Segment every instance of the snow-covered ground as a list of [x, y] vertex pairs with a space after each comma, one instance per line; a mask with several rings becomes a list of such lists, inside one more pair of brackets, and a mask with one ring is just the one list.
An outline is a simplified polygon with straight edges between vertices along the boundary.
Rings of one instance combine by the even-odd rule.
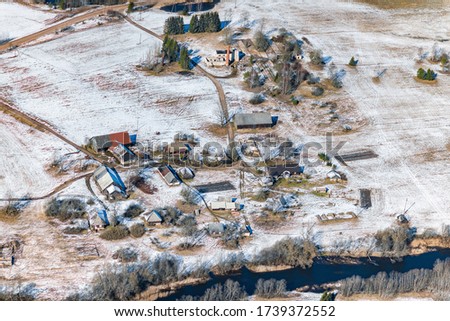
[[24, 36], [40, 30], [46, 27], [46, 22], [48, 22], [56, 16], [56, 14], [31, 8], [31, 7], [26, 6], [15, 3], [0, 2], [0, 38], [15, 38]]
[[[311, 229], [317, 242], [326, 247], [336, 242], [352, 240], [355, 250], [366, 245], [368, 235], [395, 223], [395, 215], [403, 211], [406, 199], [408, 205], [415, 203], [408, 213], [412, 225], [420, 231], [429, 227], [438, 230], [442, 224], [450, 224], [450, 178], [448, 156], [450, 149], [450, 117], [448, 112], [449, 76], [440, 73], [437, 84], [429, 85], [417, 82], [413, 78], [420, 65], [414, 62], [420, 47], [429, 52], [435, 42], [448, 38], [450, 21], [449, 7], [384, 11], [375, 7], [348, 2], [312, 1], [295, 2], [286, 0], [258, 1], [242, 0], [234, 9], [234, 1], [224, 1], [215, 8], [221, 12], [230, 12], [232, 28], [248, 24], [256, 31], [263, 24], [264, 31], [272, 35], [282, 26], [299, 38], [306, 37], [314, 47], [322, 49], [325, 55], [331, 55], [336, 66], [347, 71], [343, 90], [322, 99], [346, 98], [354, 102], [355, 114], [363, 116], [367, 121], [365, 127], [345, 135], [335, 137], [334, 145], [341, 141], [346, 141], [343, 152], [370, 149], [380, 156], [373, 159], [348, 163], [349, 167], [339, 167], [348, 175], [349, 183], [330, 198], [305, 194], [300, 196], [303, 205], [290, 220], [271, 229], [256, 228], [254, 236], [244, 243], [243, 251], [249, 256], [287, 235], [304, 235]], [[19, 108], [44, 120], [81, 145], [87, 137], [122, 130], [137, 131], [141, 139], [170, 140], [177, 131], [194, 132], [204, 141], [214, 139], [204, 126], [212, 122], [219, 105], [214, 86], [204, 76], [171, 74], [163, 76], [145, 75], [134, 67], [158, 41], [126, 23], [121, 22], [70, 34], [53, 41], [25, 48], [0, 56], [0, 83], [7, 84], [1, 92]], [[119, 247], [132, 244], [146, 257], [158, 251], [147, 235], [140, 240], [128, 239], [117, 242], [99, 241], [97, 235], [89, 234], [84, 237], [65, 237], [38, 213], [42, 201], [29, 210], [34, 213], [14, 226], [8, 225], [8, 233], [28, 233], [29, 220], [36, 223], [27, 237], [27, 253], [18, 263], [16, 275], [1, 275], [10, 278], [16, 276], [35, 281], [48, 290], [47, 297], [62, 298], [74, 283], [87, 282], [106, 262], [111, 263], [111, 253]], [[310, 105], [301, 102], [296, 110], [280, 103], [277, 107], [281, 122], [272, 132], [299, 143], [316, 142], [324, 144], [326, 128], [319, 134], [292, 120], [292, 113], [300, 113]], [[34, 164], [24, 173], [25, 162], [13, 171], [4, 165], [0, 174], [8, 183], [0, 186], [1, 193], [14, 187], [13, 177], [28, 184], [32, 176], [39, 177], [37, 189], [49, 188], [56, 181], [43, 171], [49, 161], [45, 148], [33, 153]], [[257, 108], [246, 103], [251, 94], [241, 88], [240, 77], [233, 79], [222, 80], [231, 112], [273, 108], [274, 99]], [[182, 187], [168, 188], [155, 173], [152, 181], [159, 191], [150, 196], [137, 193], [136, 198], [148, 208], [174, 204]], [[228, 252], [219, 247], [216, 239], [206, 238], [203, 251], [185, 258], [185, 264], [191, 265], [201, 260], [216, 262]], [[0, 127], [2, 150], [14, 150], [16, 142], [23, 144], [24, 128], [11, 136], [14, 120], [2, 121]], [[132, 14], [135, 20], [160, 33], [167, 14], [152, 8], [148, 12]], [[83, 262], [80, 269], [72, 248], [81, 243], [99, 245], [102, 258]], [[231, 170], [218, 173], [211, 171], [199, 172], [193, 184], [232, 180], [237, 187], [239, 174]], [[354, 211], [360, 218], [347, 222], [319, 224], [315, 215]], [[372, 189], [373, 208], [362, 211], [353, 201], [359, 198], [359, 188]], [[200, 38], [193, 41], [193, 49], [203, 56], [216, 50], [217, 43], [202, 42]], [[261, 212], [260, 204], [248, 201], [245, 214], [252, 221], [252, 215]], [[89, 193], [81, 180], [69, 188], [68, 193]], [[354, 54], [361, 58], [357, 68], [350, 68], [345, 65]], [[380, 82], [373, 82], [374, 72], [387, 67], [387, 72]], [[34, 145], [43, 146], [41, 133], [32, 133]], [[52, 237], [59, 242], [52, 257], [44, 250], [53, 247]], [[206, 196], [208, 200], [238, 192], [233, 191]], [[180, 241], [175, 235], [165, 241], [173, 245]], [[31, 250], [48, 233], [36, 253]], [[424, 63], [423, 67], [437, 70], [440, 66]], [[450, 47], [446, 42], [438, 43], [448, 51]], [[32, 145], [15, 154], [28, 153]], [[7, 229], [6, 224], [0, 222], [0, 230]]]
[[58, 185], [74, 175], [52, 175], [48, 170], [56, 156], [70, 153], [76, 151], [72, 147], [60, 141], [59, 139], [17, 122], [16, 120], [2, 113], [0, 121], [0, 198], [31, 196], [36, 197], [43, 196], [50, 192]]
[[[170, 141], [175, 133], [196, 131], [201, 138], [209, 138], [202, 125], [206, 122], [212, 122], [219, 106], [218, 99], [215, 88], [207, 78], [174, 74], [166, 76], [152, 77], [136, 70], [135, 65], [139, 64], [150, 49], [160, 44], [158, 40], [126, 23], [118, 23], [71, 34], [50, 42], [19, 50], [19, 55], [13, 59], [4, 54], [0, 63], [4, 69], [11, 71], [0, 76], [3, 83], [7, 83], [10, 89], [10, 97], [18, 107], [47, 121], [71, 139], [80, 144], [84, 143], [86, 138], [107, 133], [127, 130], [138, 133], [141, 140], [161, 140]], [[155, 132], [160, 132], [160, 136], [155, 136]]]

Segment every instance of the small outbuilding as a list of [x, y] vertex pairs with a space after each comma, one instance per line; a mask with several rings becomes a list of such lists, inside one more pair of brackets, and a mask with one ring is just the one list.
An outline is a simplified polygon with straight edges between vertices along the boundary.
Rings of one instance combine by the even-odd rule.
[[158, 172], [166, 183], [167, 185], [172, 186], [180, 185], [181, 184], [181, 180], [180, 178], [174, 169], [169, 165], [165, 165], [158, 167]]
[[161, 225], [163, 221], [162, 215], [157, 211], [155, 210], [150, 211], [152, 212], [144, 213], [143, 216], [144, 218], [146, 223], [152, 226]]
[[274, 126], [276, 122], [272, 116], [268, 113], [239, 113], [234, 116], [234, 123], [237, 129], [247, 129], [266, 128], [270, 128]]

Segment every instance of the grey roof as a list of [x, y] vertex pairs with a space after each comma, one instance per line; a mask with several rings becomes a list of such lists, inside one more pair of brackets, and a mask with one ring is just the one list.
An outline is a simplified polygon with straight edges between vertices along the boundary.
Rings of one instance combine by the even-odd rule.
[[241, 113], [235, 115], [234, 118], [235, 125], [239, 127], [242, 126], [249, 126], [268, 125], [272, 125], [273, 123], [271, 114], [267, 113]]
[[163, 220], [161, 216], [157, 211], [154, 210], [147, 214], [144, 214], [144, 216], [147, 222], [152, 223], [161, 223]]
[[99, 149], [104, 149], [108, 148], [112, 146], [112, 143], [109, 135], [99, 135], [101, 136], [97, 136], [93, 137], [90, 139], [91, 143], [95, 142], [96, 148]]
[[225, 228], [224, 224], [220, 223], [209, 223], [208, 226], [208, 232], [212, 234], [220, 234], [224, 233], [225, 229]]

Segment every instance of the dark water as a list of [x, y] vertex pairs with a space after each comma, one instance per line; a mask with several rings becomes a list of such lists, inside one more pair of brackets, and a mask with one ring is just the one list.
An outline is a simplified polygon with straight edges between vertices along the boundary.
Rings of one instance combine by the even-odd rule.
[[210, 2], [188, 3], [179, 3], [171, 5], [168, 5], [161, 7], [161, 10], [168, 12], [180, 12], [185, 10], [185, 9], [189, 12], [198, 12], [210, 10], [217, 4], [221, 1], [219, 0], [215, 0]]
[[443, 260], [450, 257], [450, 249], [445, 249], [414, 256], [408, 256], [404, 258], [402, 262], [393, 263], [388, 259], [371, 259], [377, 265], [370, 263], [368, 259], [358, 259], [356, 264], [340, 263], [332, 263], [332, 259], [317, 259], [311, 268], [305, 270], [297, 268], [281, 271], [258, 273], [252, 272], [245, 268], [238, 274], [226, 276], [216, 276], [212, 275], [211, 280], [204, 284], [188, 286], [182, 288], [172, 295], [162, 299], [167, 301], [176, 300], [185, 295], [202, 296], [206, 289], [218, 283], [224, 283], [228, 278], [238, 282], [245, 287], [247, 293], [253, 294], [256, 282], [261, 278], [266, 279], [274, 278], [278, 280], [285, 279], [287, 283], [287, 290], [290, 291], [305, 286], [318, 286], [327, 283], [335, 282], [354, 275], [358, 275], [364, 278], [369, 277], [383, 271], [390, 273], [391, 271], [404, 272], [419, 268], [429, 269], [433, 268], [435, 261], [439, 259]]

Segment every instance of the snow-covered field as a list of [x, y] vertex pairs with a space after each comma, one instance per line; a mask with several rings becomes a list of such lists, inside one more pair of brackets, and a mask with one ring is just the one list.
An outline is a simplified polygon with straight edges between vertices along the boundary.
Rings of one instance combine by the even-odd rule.
[[56, 16], [56, 14], [30, 8], [26, 6], [14, 3], [0, 2], [0, 37], [13, 38], [21, 37], [40, 30], [46, 27], [46, 23]]
[[48, 172], [50, 166], [56, 155], [63, 155], [69, 153], [74, 152], [74, 148], [65, 144], [58, 139], [52, 136], [31, 128], [18, 122], [9, 116], [1, 113], [0, 125], [0, 198], [5, 198], [12, 197], [19, 198], [27, 195], [34, 197], [44, 196], [73, 175], [65, 175], [55, 176]]
[[[219, 107], [217, 95], [214, 86], [207, 78], [174, 74], [166, 76], [156, 77], [147, 76], [135, 69], [150, 49], [159, 44], [159, 40], [155, 39], [129, 24], [121, 23], [94, 28], [83, 32], [77, 32], [50, 42], [19, 50], [20, 54], [15, 59], [4, 55], [0, 63], [9, 72], [1, 75], [1, 82], [9, 84], [10, 96], [18, 107], [47, 121], [71, 139], [80, 144], [84, 143], [86, 138], [111, 132], [125, 131], [138, 132], [140, 140], [171, 140], [176, 132], [195, 132], [206, 139], [208, 134], [202, 134], [202, 122], [213, 122], [213, 117]], [[155, 132], [160, 132], [159, 136], [155, 136]]]
[[[281, 26], [299, 37], [306, 37], [313, 45], [332, 57], [335, 65], [348, 71], [339, 97], [351, 99], [356, 109], [368, 122], [364, 128], [335, 138], [334, 144], [346, 140], [343, 153], [367, 149], [379, 154], [377, 158], [349, 163], [348, 167], [340, 167], [348, 176], [347, 197], [322, 198], [311, 195], [301, 195], [302, 207], [288, 223], [269, 230], [255, 230], [255, 236], [245, 243], [243, 250], [249, 256], [287, 235], [304, 235], [311, 228], [316, 240], [323, 246], [333, 245], [337, 241], [353, 240], [355, 248], [366, 243], [365, 236], [395, 223], [395, 216], [404, 210], [405, 203], [414, 204], [408, 213], [412, 225], [420, 232], [429, 227], [439, 230], [442, 224], [450, 224], [450, 169], [448, 165], [450, 149], [450, 117], [448, 111], [448, 98], [450, 94], [450, 77], [439, 73], [437, 84], [430, 85], [416, 82], [413, 77], [420, 65], [414, 62], [420, 47], [429, 52], [436, 41], [449, 52], [450, 46], [444, 41], [449, 35], [450, 16], [448, 7], [418, 10], [414, 9], [384, 11], [375, 7], [350, 2], [328, 1], [243, 1], [234, 9], [234, 1], [224, 1], [214, 9], [230, 13], [232, 28], [247, 24], [255, 30], [261, 26], [272, 36]], [[125, 22], [121, 22], [70, 34], [52, 41], [0, 56], [0, 83], [7, 85], [0, 91], [19, 108], [44, 120], [80, 145], [90, 136], [124, 130], [137, 131], [141, 139], [170, 141], [176, 132], [195, 132], [203, 142], [214, 139], [204, 126], [213, 122], [219, 103], [215, 88], [208, 79], [195, 75], [147, 76], [134, 67], [158, 41]], [[18, 266], [17, 275], [0, 274], [9, 278], [17, 276], [32, 281], [39, 279], [39, 286], [48, 289], [47, 298], [63, 298], [72, 284], [88, 281], [106, 262], [111, 262], [111, 252], [131, 242], [147, 257], [157, 250], [148, 239], [114, 242], [99, 241], [96, 235], [89, 234], [83, 242], [89, 244], [98, 242], [103, 258], [84, 262], [80, 268], [68, 249], [80, 242], [76, 237], [65, 237], [38, 214], [40, 203], [30, 209], [34, 214], [29, 217], [35, 224], [27, 238], [27, 245], [35, 246], [45, 233], [50, 232], [36, 253], [28, 249]], [[1, 115], [0, 127], [1, 145], [3, 151], [16, 150], [19, 143], [19, 152], [1, 158], [0, 193], [8, 193], [14, 186], [15, 177], [22, 184], [34, 184], [39, 192], [56, 185], [56, 180], [44, 171], [55, 148], [68, 148], [57, 141], [47, 148], [43, 141], [54, 141], [38, 132], [30, 132]], [[282, 121], [273, 132], [298, 143], [317, 142], [324, 144], [325, 138], [292, 121], [292, 114], [308, 107], [302, 102], [295, 111], [284, 105], [278, 112]], [[181, 188], [167, 188], [156, 173], [152, 180], [159, 192], [150, 196], [138, 194], [137, 198], [148, 208], [175, 204]], [[222, 80], [231, 112], [257, 110], [246, 102], [251, 94], [241, 88], [241, 78]], [[167, 13], [152, 9], [141, 14], [135, 13], [131, 17], [151, 29], [161, 33]], [[214, 250], [218, 243], [209, 238], [204, 246], [207, 251], [184, 258], [187, 265], [201, 260], [216, 261], [227, 252]], [[360, 218], [347, 222], [319, 224], [315, 215], [348, 211], [358, 213]], [[237, 185], [238, 173], [229, 172], [199, 172], [193, 184], [231, 179]], [[372, 189], [373, 208], [363, 211], [351, 201], [359, 199], [359, 188]], [[193, 47], [201, 55], [211, 53], [218, 44], [194, 40]], [[29, 221], [22, 219], [17, 226], [8, 226], [8, 233], [25, 234]], [[89, 193], [81, 180], [66, 191], [72, 193]], [[246, 207], [248, 217], [260, 210], [258, 204], [247, 202]], [[345, 66], [353, 55], [359, 56], [360, 62], [355, 70]], [[375, 71], [386, 68], [387, 72], [380, 82], [373, 82]], [[51, 237], [59, 241], [53, 257], [44, 250], [52, 247]], [[32, 166], [18, 155], [34, 152]], [[220, 195], [207, 195], [208, 201], [223, 195], [232, 196], [234, 192], [227, 192]], [[438, 70], [440, 66], [424, 63], [423, 67]], [[14, 160], [17, 166], [11, 170], [6, 163]], [[16, 187], [14, 194], [22, 194], [26, 191]], [[67, 271], [57, 270], [69, 262]], [[263, 108], [272, 108], [272, 99]], [[0, 230], [6, 229], [6, 223], [0, 223]], [[31, 143], [24, 141], [29, 133]]]

